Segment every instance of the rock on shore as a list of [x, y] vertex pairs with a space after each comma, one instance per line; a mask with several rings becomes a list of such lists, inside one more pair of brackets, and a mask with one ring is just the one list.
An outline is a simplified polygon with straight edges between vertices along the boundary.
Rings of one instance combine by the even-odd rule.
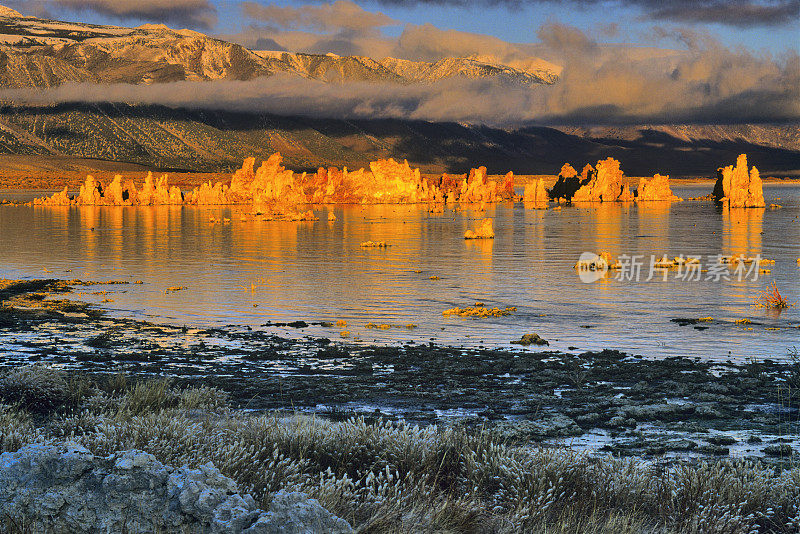
[[134, 450], [124, 451], [105, 458], [96, 457], [79, 445], [70, 442], [60, 445], [43, 444], [27, 445], [16, 452], [0, 454], [0, 514], [43, 531], [80, 533], [97, 532], [175, 532], [264, 534], [269, 533], [349, 533], [354, 531], [346, 521], [333, 515], [303, 493], [280, 491], [274, 495], [268, 511], [259, 510], [252, 496], [238, 493], [236, 483], [209, 464], [196, 469], [166, 467], [150, 454]]

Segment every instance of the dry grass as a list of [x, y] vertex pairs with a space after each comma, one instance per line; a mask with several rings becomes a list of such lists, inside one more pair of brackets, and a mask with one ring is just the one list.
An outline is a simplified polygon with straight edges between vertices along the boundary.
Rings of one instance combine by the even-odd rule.
[[[658, 465], [634, 459], [596, 458], [564, 449], [528, 448], [504, 444], [488, 429], [421, 427], [393, 422], [370, 423], [358, 418], [336, 423], [305, 416], [281, 414], [249, 415], [229, 410], [227, 395], [211, 387], [179, 389], [160, 379], [132, 384], [116, 375], [104, 380], [83, 380], [82, 395], [66, 409], [33, 414], [28, 410], [38, 403], [0, 405], [0, 443], [4, 451], [14, 451], [25, 443], [71, 439], [102, 455], [128, 448], [144, 449], [166, 464], [198, 466], [210, 461], [265, 505], [279, 488], [297, 489], [309, 494], [364, 532], [387, 533], [416, 532], [470, 532], [622, 534], [797, 532], [800, 527], [800, 467], [777, 469], [749, 461], [733, 460]], [[56, 397], [50, 388], [40, 388], [48, 398], [76, 399], [66, 378], [56, 372], [55, 381], [67, 389]], [[35, 384], [46, 383], [47, 368], [37, 367], [26, 376], [36, 375]]]

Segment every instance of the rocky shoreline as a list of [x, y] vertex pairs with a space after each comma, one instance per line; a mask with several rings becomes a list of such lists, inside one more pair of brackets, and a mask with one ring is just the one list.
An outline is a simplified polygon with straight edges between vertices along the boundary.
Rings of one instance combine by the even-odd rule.
[[[263, 330], [238, 327], [195, 329], [113, 318], [84, 303], [65, 298], [73, 286], [93, 284], [79, 281], [37, 280], [0, 283], [0, 342], [5, 347], [2, 365], [7, 369], [37, 362], [100, 376], [121, 372], [134, 377], [168, 376], [177, 385], [208, 385], [228, 391], [235, 406], [248, 411], [301, 411], [339, 420], [355, 416], [423, 424], [456, 425], [487, 428], [509, 442], [569, 445], [599, 453], [656, 458], [666, 456], [759, 457], [781, 462], [795, 457], [800, 443], [800, 362], [795, 355], [776, 355], [776, 359], [738, 363], [681, 358], [647, 359], [611, 350], [570, 355], [533, 346], [514, 350], [470, 349], [409, 342], [403, 345], [375, 346], [317, 337], [283, 337], [270, 332], [275, 325], [265, 325]], [[290, 325], [300, 334], [309, 323], [299, 321]]]

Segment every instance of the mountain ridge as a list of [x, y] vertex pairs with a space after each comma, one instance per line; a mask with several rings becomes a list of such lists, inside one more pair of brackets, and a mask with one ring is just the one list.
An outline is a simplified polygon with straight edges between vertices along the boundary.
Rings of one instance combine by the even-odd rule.
[[386, 158], [405, 159], [425, 172], [467, 172], [471, 167], [488, 166], [490, 173], [555, 174], [566, 161], [579, 166], [611, 156], [621, 161], [627, 175], [646, 176], [657, 172], [679, 176], [713, 176], [718, 166], [732, 162], [743, 151], [764, 174], [790, 175], [800, 173], [800, 138], [798, 124], [753, 125], [652, 125], [576, 130], [571, 127], [532, 126], [515, 130], [454, 123], [387, 119], [320, 119], [215, 110], [190, 110], [151, 105], [70, 103], [47, 106], [0, 105], [0, 153], [36, 156], [64, 156], [124, 162], [153, 168], [205, 172], [228, 172], [239, 167], [244, 158], [266, 159], [274, 152], [281, 152], [290, 168], [313, 171], [320, 166], [363, 168], [371, 161]]
[[288, 52], [255, 52], [240, 45], [187, 29], [176, 30], [161, 24], [147, 24], [132, 28], [59, 21], [25, 16], [0, 5], [0, 87], [50, 87], [70, 82], [150, 84], [175, 81], [246, 80], [282, 72], [331, 83], [364, 82], [384, 82], [401, 84], [427, 83], [458, 76], [470, 79], [492, 78], [506, 84], [522, 85], [553, 84], [558, 80], [558, 67], [539, 59], [531, 69], [516, 68], [485, 58], [445, 58], [436, 62], [415, 62], [394, 58], [386, 58], [380, 61], [367, 57], [308, 54]]

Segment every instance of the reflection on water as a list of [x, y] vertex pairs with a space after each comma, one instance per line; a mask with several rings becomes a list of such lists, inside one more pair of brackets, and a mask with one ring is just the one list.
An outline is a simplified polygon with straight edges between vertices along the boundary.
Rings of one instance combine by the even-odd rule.
[[723, 254], [729, 254], [744, 253], [750, 256], [761, 254], [761, 241], [765, 209], [734, 208], [721, 210], [723, 218]]
[[[183, 325], [262, 325], [268, 321], [345, 321], [352, 335], [365, 341], [434, 341], [451, 344], [503, 346], [527, 333], [538, 333], [560, 350], [616, 348], [650, 356], [687, 355], [716, 358], [785, 357], [788, 347], [799, 344], [797, 307], [776, 316], [751, 306], [752, 300], [772, 279], [790, 301], [800, 300], [798, 257], [800, 186], [764, 186], [767, 199], [781, 196], [782, 210], [724, 210], [711, 203], [600, 204], [542, 210], [507, 204], [433, 215], [421, 206], [321, 206], [315, 222], [260, 221], [237, 207], [142, 207], [64, 208], [0, 207], [0, 275], [11, 278], [56, 276], [64, 278], [142, 280], [142, 285], [110, 286], [108, 296], [81, 295], [86, 300], [114, 299], [109, 305], [118, 314]], [[776, 259], [771, 273], [756, 280], [684, 281], [660, 274], [647, 281], [649, 256], [712, 256], [739, 253]], [[572, 266], [583, 251], [638, 255], [646, 259], [639, 282], [608, 278], [593, 284], [581, 284]], [[514, 316], [479, 320], [441, 317], [444, 309], [476, 303], [519, 309]], [[484, 217], [494, 217], [496, 239], [465, 241], [462, 234]], [[716, 319], [704, 329], [680, 326], [669, 319], [709, 317]], [[295, 334], [338, 337], [340, 329], [312, 326]], [[680, 196], [700, 196], [708, 186], [675, 188]], [[361, 249], [359, 243], [371, 240], [391, 243], [387, 249]], [[394, 326], [386, 330], [364, 328], [370, 322]], [[753, 325], [735, 325], [734, 320], [748, 317]], [[171, 286], [187, 286], [186, 291], [164, 292]], [[420, 326], [413, 331], [401, 327], [410, 322]], [[336, 214], [336, 221], [327, 221], [327, 210]]]

